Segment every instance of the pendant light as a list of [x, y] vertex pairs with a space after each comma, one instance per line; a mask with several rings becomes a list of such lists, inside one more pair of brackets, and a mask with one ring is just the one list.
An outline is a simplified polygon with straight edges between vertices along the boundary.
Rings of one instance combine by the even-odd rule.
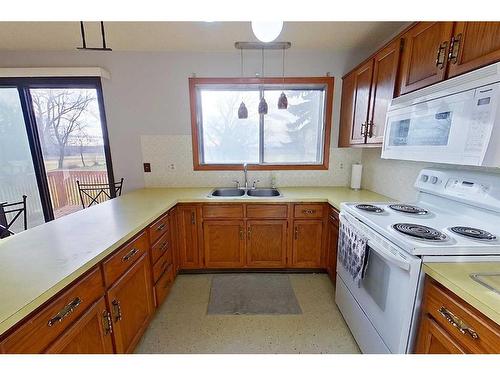
[[[245, 101], [242, 101], [239, 107], [238, 112], [238, 118], [241, 119], [247, 119], [248, 117], [248, 111], [244, 102]], [[241, 77], [243, 77], [243, 51], [241, 48], [240, 52], [241, 72]]]
[[252, 21], [251, 24], [252, 30], [257, 39], [261, 41], [266, 43], [271, 42], [277, 38], [281, 32], [283, 27], [283, 21], [278, 21], [266, 22]]
[[284, 92], [285, 84], [285, 77], [284, 79], [285, 73], [284, 74], [285, 68], [285, 49], [283, 49], [282, 52], [282, 83], [283, 85], [281, 94], [278, 101], [278, 109], [287, 109], [288, 105], [288, 101], [286, 96]]
[[[263, 93], [258, 106], [258, 111], [259, 115], [264, 115], [268, 113], [268, 105], [265, 99], [264, 95], [264, 91], [261, 92]], [[262, 68], [261, 75], [263, 79], [264, 77], [264, 49], [261, 49], [262, 53]]]

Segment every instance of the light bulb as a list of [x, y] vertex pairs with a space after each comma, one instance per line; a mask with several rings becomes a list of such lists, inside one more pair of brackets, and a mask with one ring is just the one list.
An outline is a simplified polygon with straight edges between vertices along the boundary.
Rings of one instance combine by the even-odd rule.
[[270, 42], [276, 39], [280, 34], [282, 30], [283, 25], [283, 21], [266, 22], [252, 21], [251, 24], [253, 33], [260, 41], [265, 42]]

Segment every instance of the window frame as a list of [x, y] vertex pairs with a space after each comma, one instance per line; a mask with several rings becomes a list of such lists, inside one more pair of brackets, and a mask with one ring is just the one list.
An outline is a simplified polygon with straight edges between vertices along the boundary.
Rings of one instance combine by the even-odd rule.
[[[243, 170], [243, 164], [207, 164], [201, 163], [200, 152], [202, 146], [202, 142], [199, 121], [201, 114], [198, 101], [198, 86], [223, 85], [278, 85], [282, 84], [297, 85], [324, 85], [325, 89], [325, 102], [323, 132], [323, 160], [321, 164], [303, 163], [296, 163], [276, 164], [272, 163], [258, 164], [248, 164], [248, 170], [328, 170], [329, 166], [329, 160], [332, 122], [333, 99], [334, 85], [334, 77], [324, 76], [326, 77], [289, 77], [281, 78], [277, 77], [255, 78], [248, 77], [236, 78], [199, 78], [195, 77], [189, 78], [189, 87], [191, 118], [192, 146], [193, 160], [193, 169], [196, 171]], [[263, 134], [258, 134], [262, 137]]]

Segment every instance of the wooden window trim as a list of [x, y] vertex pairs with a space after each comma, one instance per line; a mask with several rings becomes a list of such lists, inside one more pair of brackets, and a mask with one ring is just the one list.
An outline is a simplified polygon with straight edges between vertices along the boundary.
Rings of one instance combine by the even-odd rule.
[[[224, 170], [243, 170], [243, 164], [200, 164], [199, 148], [200, 144], [197, 120], [196, 91], [196, 86], [206, 84], [282, 84], [283, 78], [275, 77], [269, 77], [267, 78], [189, 78], [189, 93], [190, 99], [191, 121], [193, 160], [193, 167], [195, 171], [203, 170], [207, 171]], [[329, 166], [329, 161], [332, 119], [334, 84], [334, 77], [285, 77], [284, 84], [322, 84], [326, 86], [326, 93], [325, 120], [323, 150], [323, 164], [271, 164], [267, 165], [257, 164], [248, 164], [248, 170], [328, 170]]]

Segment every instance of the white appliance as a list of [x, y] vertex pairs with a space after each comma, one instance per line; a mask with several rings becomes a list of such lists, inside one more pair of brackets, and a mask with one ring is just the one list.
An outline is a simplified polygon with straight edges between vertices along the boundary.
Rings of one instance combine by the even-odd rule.
[[338, 258], [337, 275], [336, 302], [363, 353], [410, 353], [413, 349], [418, 322], [424, 274], [421, 270], [422, 262], [479, 261], [500, 260], [500, 174], [490, 174], [460, 170], [424, 169], [419, 174], [415, 186], [419, 191], [417, 202], [411, 205], [402, 203], [341, 203], [340, 220], [351, 224], [368, 239], [368, 260], [365, 277], [357, 284]]
[[500, 167], [500, 62], [393, 99], [387, 113], [384, 140], [382, 151], [382, 158], [435, 162], [464, 165]]

